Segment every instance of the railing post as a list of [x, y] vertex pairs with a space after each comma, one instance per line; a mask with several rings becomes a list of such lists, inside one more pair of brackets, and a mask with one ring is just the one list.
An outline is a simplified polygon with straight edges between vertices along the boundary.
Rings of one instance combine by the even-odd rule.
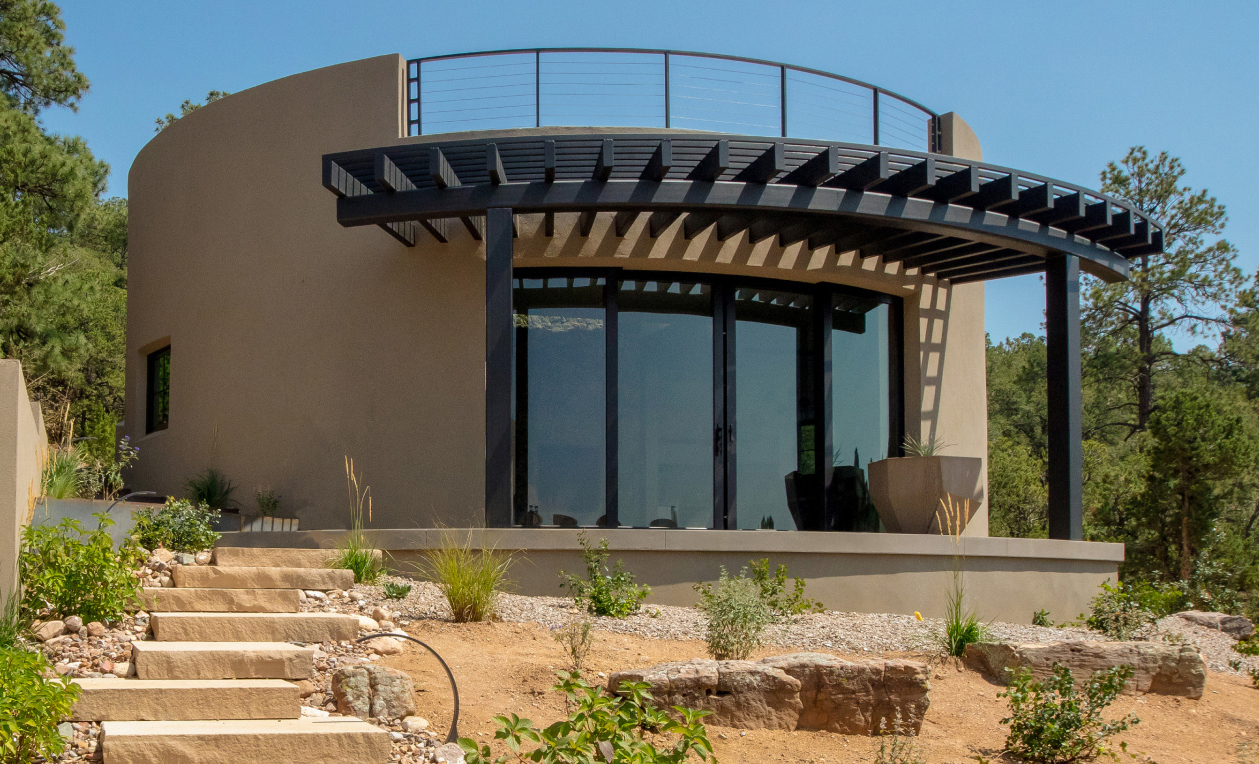
[[487, 527], [508, 527], [512, 526], [511, 443], [511, 424], [513, 311], [512, 304], [513, 213], [511, 208], [491, 208], [486, 211], [484, 240], [486, 253], [485, 320], [486, 341], [485, 382], [485, 520]]
[[874, 88], [872, 101], [873, 109], [873, 145], [879, 145], [880, 141], [879, 89]]
[[1079, 304], [1079, 257], [1061, 253], [1049, 256], [1046, 263], [1046, 315], [1048, 422], [1048, 536], [1054, 539], [1082, 540], [1082, 473], [1081, 350]]
[[664, 51], [664, 90], [665, 120], [665, 129], [671, 128], [670, 76], [670, 55], [668, 51]]
[[535, 49], [535, 127], [540, 127], [540, 53], [540, 49]]
[[784, 65], [780, 67], [780, 105], [781, 127], [781, 137], [787, 137], [787, 67]]

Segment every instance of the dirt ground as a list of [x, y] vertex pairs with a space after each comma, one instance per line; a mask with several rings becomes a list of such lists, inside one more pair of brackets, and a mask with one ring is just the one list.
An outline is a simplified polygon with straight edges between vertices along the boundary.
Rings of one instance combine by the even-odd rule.
[[[492, 742], [495, 715], [515, 713], [542, 725], [563, 717], [562, 696], [549, 690], [557, 672], [565, 667], [564, 652], [544, 626], [527, 623], [461, 624], [420, 620], [407, 631], [433, 646], [449, 663], [461, 690], [460, 735]], [[1217, 764], [1259, 764], [1259, 692], [1237, 676], [1209, 673], [1205, 697], [1198, 701], [1153, 695], [1121, 698], [1110, 707], [1115, 715], [1134, 712], [1142, 721], [1122, 738], [1143, 762]], [[918, 743], [923, 759], [930, 764], [973, 764], [979, 755], [998, 762], [1005, 732], [999, 721], [1006, 712], [1006, 700], [996, 697], [1001, 688], [976, 673], [942, 665], [933, 672], [930, 707]], [[737, 730], [710, 726], [709, 733], [719, 760], [725, 764], [748, 764], [779, 761], [874, 762], [878, 748], [878, 739], [807, 731]], [[703, 642], [654, 640], [596, 630], [587, 676], [674, 660], [706, 657]], [[421, 689], [418, 712], [443, 734], [451, 722], [452, 698], [439, 664], [419, 646], [408, 644], [408, 651], [381, 661], [410, 673]], [[780, 648], [761, 651], [755, 658], [783, 652]]]

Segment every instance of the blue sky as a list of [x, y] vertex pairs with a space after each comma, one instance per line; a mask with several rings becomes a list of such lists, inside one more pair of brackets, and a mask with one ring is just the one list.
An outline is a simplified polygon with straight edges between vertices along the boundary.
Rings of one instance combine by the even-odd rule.
[[[153, 121], [187, 98], [199, 99], [210, 89], [237, 91], [292, 73], [382, 53], [418, 56], [491, 49], [544, 46], [650, 47], [695, 50], [764, 58], [841, 73], [902, 93], [939, 112], [956, 111], [972, 125], [984, 146], [985, 160], [1096, 187], [1098, 170], [1136, 143], [1181, 156], [1189, 170], [1188, 183], [1209, 188], [1230, 210], [1227, 237], [1241, 249], [1240, 265], [1251, 274], [1259, 267], [1259, 197], [1252, 186], [1259, 173], [1259, 47], [1252, 38], [1259, 25], [1259, 4], [1250, 0], [1179, 2], [1169, 0], [904, 2], [812, 2], [777, 0], [583, 2], [532, 0], [527, 3], [430, 0], [423, 2], [240, 1], [120, 2], [62, 1], [69, 43], [93, 86], [78, 112], [49, 111], [44, 122], [55, 131], [83, 135], [96, 154], [111, 164], [110, 194], [126, 195], [126, 172], [138, 150], [153, 136]], [[1030, 275], [988, 284], [987, 327], [995, 339], [1041, 329], [1044, 288]]]

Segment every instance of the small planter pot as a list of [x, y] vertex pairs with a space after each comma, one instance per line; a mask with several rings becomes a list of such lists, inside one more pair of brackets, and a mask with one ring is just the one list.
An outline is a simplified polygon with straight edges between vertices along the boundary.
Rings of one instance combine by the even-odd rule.
[[922, 534], [941, 532], [935, 523], [936, 513], [946, 495], [952, 495], [955, 502], [970, 499], [971, 515], [985, 496], [982, 478], [982, 459], [975, 457], [931, 456], [927, 457], [897, 457], [871, 462], [868, 466], [869, 489], [882, 523], [889, 532]]
[[298, 531], [298, 518], [269, 517], [242, 517], [240, 531], [245, 532], [286, 531]]

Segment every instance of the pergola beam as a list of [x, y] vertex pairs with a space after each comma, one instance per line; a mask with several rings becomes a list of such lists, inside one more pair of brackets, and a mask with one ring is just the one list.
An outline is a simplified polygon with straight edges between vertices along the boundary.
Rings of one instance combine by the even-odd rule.
[[775, 142], [758, 157], [749, 164], [734, 177], [736, 181], [749, 183], [764, 184], [771, 182], [786, 172], [785, 148], [783, 143]]
[[840, 173], [838, 149], [833, 146], [829, 146], [779, 180], [780, 183], [811, 187], [816, 187]]

